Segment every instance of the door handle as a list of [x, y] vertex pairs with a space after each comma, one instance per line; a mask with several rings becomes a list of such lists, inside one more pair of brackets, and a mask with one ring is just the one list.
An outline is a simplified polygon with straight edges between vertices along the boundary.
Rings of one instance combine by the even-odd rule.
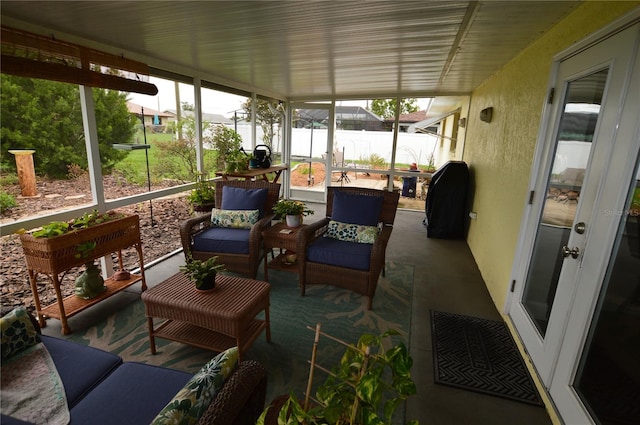
[[562, 249], [562, 256], [566, 258], [566, 257], [570, 256], [575, 259], [579, 257], [580, 252], [578, 247], [570, 248], [567, 246], [563, 246]]

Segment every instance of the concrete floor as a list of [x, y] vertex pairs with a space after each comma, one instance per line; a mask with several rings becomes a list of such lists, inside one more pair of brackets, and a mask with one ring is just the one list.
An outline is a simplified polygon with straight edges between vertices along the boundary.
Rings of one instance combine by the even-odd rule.
[[[486, 425], [514, 424], [523, 425], [540, 425], [552, 423], [545, 409], [501, 398], [434, 384], [431, 334], [430, 309], [497, 320], [501, 318], [490, 297], [466, 242], [462, 241], [426, 238], [426, 228], [422, 224], [424, 213], [420, 211], [399, 210], [387, 251], [387, 260], [415, 266], [411, 326], [410, 349], [413, 360], [412, 376], [417, 386], [417, 394], [407, 401], [406, 419], [418, 419], [422, 425], [461, 425], [465, 424]], [[139, 285], [135, 285], [126, 291], [105, 301], [70, 319], [69, 323], [72, 329], [78, 329], [107, 316], [115, 309], [139, 295]], [[148, 286], [153, 286], [175, 272], [184, 259], [181, 253], [156, 264], [146, 270]], [[305, 222], [311, 222], [324, 216], [325, 205], [307, 203], [317, 214], [305, 218]], [[47, 334], [60, 336], [60, 326], [58, 320], [48, 320], [49, 326], [42, 330]]]
[[393, 232], [387, 250], [387, 260], [414, 265], [414, 281], [410, 349], [413, 360], [412, 376], [417, 386], [417, 395], [409, 399], [407, 406], [407, 419], [419, 419], [421, 424], [437, 425], [486, 424], [494, 425], [505, 424], [550, 424], [551, 420], [545, 409], [501, 398], [434, 384], [431, 333], [430, 310], [441, 311], [496, 320], [502, 320], [490, 297], [476, 264], [465, 241], [426, 238], [426, 229], [422, 224], [423, 212], [401, 210], [397, 214]]

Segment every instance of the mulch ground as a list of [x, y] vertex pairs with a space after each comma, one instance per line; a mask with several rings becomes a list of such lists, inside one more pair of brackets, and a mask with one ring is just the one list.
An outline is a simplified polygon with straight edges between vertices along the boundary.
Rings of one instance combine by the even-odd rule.
[[[146, 264], [180, 248], [179, 225], [181, 221], [191, 216], [190, 208], [185, 198], [187, 193], [176, 196], [152, 200], [150, 209], [150, 202], [143, 202], [117, 209], [126, 213], [139, 215], [140, 221], [144, 260]], [[38, 197], [20, 197], [20, 189], [17, 184], [3, 186], [2, 190], [15, 196], [19, 206], [4, 212], [0, 219], [5, 223], [32, 216], [48, 214], [61, 209], [80, 205], [91, 201], [91, 193], [88, 177], [83, 176], [70, 180], [52, 180], [37, 178]], [[32, 312], [35, 308], [21, 245], [18, 235], [3, 235], [0, 239], [0, 251], [2, 258], [0, 265], [0, 304], [4, 307], [24, 306]], [[292, 186], [313, 186], [324, 185], [325, 175], [325, 164], [313, 162], [311, 168], [311, 178], [309, 178], [309, 164], [301, 164], [292, 171], [291, 182]], [[122, 177], [111, 175], [103, 177], [106, 199], [113, 199], [147, 192], [147, 187], [128, 184]], [[53, 287], [46, 276], [40, 275], [37, 282], [39, 296], [42, 307], [54, 303], [56, 299]], [[85, 269], [83, 267], [68, 271], [62, 280], [62, 291], [64, 297], [74, 293], [74, 279]], [[126, 269], [131, 270], [138, 267], [137, 256], [134, 249], [129, 249], [123, 252], [123, 261]], [[157, 190], [167, 185], [153, 185], [150, 190]], [[361, 174], [357, 178], [380, 178]], [[151, 209], [154, 214], [151, 221]]]
[[[148, 263], [181, 247], [179, 236], [179, 223], [190, 216], [190, 209], [184, 195], [154, 200], [150, 203], [144, 202], [117, 209], [126, 213], [139, 215], [140, 221], [144, 261]], [[72, 180], [49, 180], [39, 179], [37, 184], [39, 196], [26, 198], [19, 196], [20, 190], [18, 185], [2, 187], [7, 192], [15, 195], [19, 207], [13, 208], [1, 216], [4, 223], [35, 215], [47, 214], [62, 208], [78, 205], [91, 201], [91, 191], [86, 177]], [[0, 302], [3, 307], [23, 306], [32, 311], [35, 307], [21, 245], [18, 235], [4, 235], [0, 240], [0, 248], [2, 259], [0, 266]], [[148, 187], [132, 186], [115, 176], [104, 176], [105, 196], [110, 199], [146, 192]], [[54, 303], [56, 299], [53, 287], [45, 275], [39, 275], [37, 283], [41, 305], [45, 306]], [[75, 278], [83, 271], [82, 267], [68, 271], [62, 280], [62, 292], [64, 296], [73, 295]], [[131, 270], [138, 267], [137, 255], [134, 249], [129, 249], [123, 252], [123, 261], [126, 269]], [[162, 186], [153, 186], [152, 190], [158, 189]], [[153, 209], [153, 223], [150, 217]]]

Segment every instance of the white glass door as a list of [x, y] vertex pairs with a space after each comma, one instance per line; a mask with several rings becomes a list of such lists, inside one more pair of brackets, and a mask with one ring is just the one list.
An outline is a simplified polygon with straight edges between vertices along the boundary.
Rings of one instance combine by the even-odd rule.
[[[621, 99], [619, 120], [611, 139], [614, 148], [609, 163], [603, 177], [600, 196], [592, 222], [592, 231], [578, 280], [579, 286], [567, 319], [567, 330], [560, 347], [560, 352], [549, 390], [564, 421], [569, 424], [640, 424], [640, 298], [640, 56], [636, 54], [632, 75], [625, 81], [629, 84], [625, 97]], [[640, 32], [636, 24], [636, 35]], [[630, 39], [628, 46], [634, 46]]]
[[[606, 217], [606, 211], [623, 211], [637, 155], [638, 84], [632, 81], [631, 74], [637, 52], [638, 24], [558, 63], [555, 84], [555, 94], [541, 147], [532, 203], [524, 223], [514, 269], [515, 291], [509, 314], [545, 386], [558, 385], [561, 374], [568, 372], [561, 387], [572, 387], [581, 351], [587, 335], [599, 290], [603, 283], [605, 270], [613, 260], [612, 249], [620, 217]], [[571, 397], [554, 401], [561, 412], [568, 406], [581, 404], [576, 393], [572, 392]], [[629, 99], [634, 99], [629, 105], [635, 113], [636, 119], [623, 121], [624, 111], [621, 107]], [[566, 354], [565, 364], [560, 368], [559, 358], [562, 350], [570, 350], [572, 355]], [[591, 421], [588, 413], [581, 420]], [[625, 134], [631, 136], [635, 130], [635, 137], [620, 137]]]

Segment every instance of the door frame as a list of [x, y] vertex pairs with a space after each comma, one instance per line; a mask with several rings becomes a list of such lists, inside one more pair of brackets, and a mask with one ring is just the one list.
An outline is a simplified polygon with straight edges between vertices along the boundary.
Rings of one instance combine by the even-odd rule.
[[630, 186], [626, 183], [636, 180], [637, 166], [640, 161], [640, 123], [638, 119], [640, 100], [630, 93], [640, 93], [640, 25], [636, 32], [635, 57], [626, 83], [625, 98], [621, 99], [619, 121], [620, 125], [613, 140], [629, 141], [626, 149], [616, 149], [612, 154], [612, 162], [621, 166], [611, 167], [603, 179], [603, 188], [621, 186], [619, 191], [604, 191], [601, 204], [612, 206], [613, 214], [603, 210], [593, 221], [592, 227], [598, 229], [597, 240], [601, 240], [606, 248], [592, 255], [594, 261], [585, 263], [582, 273], [587, 276], [595, 276], [590, 280], [591, 286], [582, 285], [576, 294], [574, 304], [583, 308], [572, 309], [567, 321], [567, 329], [579, 328], [586, 323], [580, 332], [571, 332], [567, 333], [556, 359], [556, 369], [549, 386], [549, 392], [566, 423], [583, 423], [590, 418], [588, 411], [579, 398], [573, 386], [583, 352], [590, 330], [590, 325], [593, 319], [614, 251], [616, 241], [621, 224], [627, 219], [623, 214], [618, 214], [614, 211], [622, 212], [628, 199]]
[[[524, 210], [519, 231], [519, 235], [525, 234], [525, 238], [519, 237], [516, 247], [514, 258], [520, 258], [524, 250], [531, 246], [535, 235], [526, 235], [532, 209], [530, 200], [539, 184], [538, 179], [546, 179], [546, 173], [551, 165], [548, 159], [552, 148], [551, 144], [545, 144], [548, 131], [553, 124], [550, 119], [557, 108], [547, 101], [558, 75], [560, 65], [562, 61], [581, 52], [632, 25], [640, 19], [640, 8], [638, 8], [562, 51], [552, 57], [552, 64], [547, 84], [547, 97], [543, 103], [540, 123], [529, 180], [529, 186], [523, 201], [526, 206]], [[509, 285], [502, 310], [503, 314], [508, 315], [512, 303], [515, 297], [515, 293], [512, 287], [515, 277], [521, 269], [523, 265], [514, 261], [510, 278], [511, 285]]]
[[335, 135], [335, 102], [325, 103], [319, 103], [299, 101], [293, 101], [289, 103], [288, 139], [288, 162], [291, 172], [291, 160], [293, 127], [293, 111], [296, 109], [320, 109], [328, 111], [327, 140], [325, 162], [325, 172], [326, 174], [325, 183], [321, 191], [314, 192], [301, 189], [292, 189], [289, 181], [287, 181], [286, 188], [287, 197], [298, 200], [324, 203], [326, 202], [328, 181], [330, 174], [332, 162], [332, 148]]
[[[518, 260], [526, 258], [530, 259], [536, 234], [531, 228], [534, 214], [539, 218], [543, 202], [531, 202], [532, 197], [545, 196], [537, 192], [546, 184], [552, 162], [550, 159], [556, 142], [549, 142], [550, 135], [558, 126], [560, 102], [544, 102], [534, 157], [525, 203], [526, 207], [524, 211], [510, 279], [512, 283], [507, 293], [503, 311], [509, 318], [525, 352], [529, 350], [521, 333], [524, 328], [524, 324], [518, 325], [512, 316], [513, 303], [521, 301], [525, 282], [521, 277], [526, 275], [530, 262]], [[568, 314], [565, 325], [582, 330], [567, 336], [567, 341], [553, 347], [555, 358], [551, 369], [542, 374], [538, 366], [530, 356], [533, 370], [553, 401], [560, 414], [573, 415], [565, 411], [567, 405], [577, 406], [578, 397], [571, 398], [572, 384], [589, 327], [590, 318], [593, 314], [598, 291], [595, 295], [592, 290], [589, 308], [582, 310], [580, 315]], [[549, 94], [557, 79], [562, 62], [590, 48], [640, 22], [640, 9], [637, 9], [554, 56], [547, 86]], [[614, 225], [609, 222], [608, 235], [602, 255], [595, 262], [600, 269], [605, 269], [608, 263], [619, 220]], [[623, 175], [628, 177], [627, 183], [632, 176], [636, 158], [628, 158], [615, 178]], [[626, 78], [638, 78], [638, 36], [636, 35], [635, 52], [629, 69], [635, 74], [627, 72]], [[627, 80], [620, 102], [629, 100], [630, 89], [634, 88]], [[587, 302], [581, 287], [580, 294], [573, 299], [572, 304]], [[625, 185], [625, 193], [615, 194], [618, 204], [623, 203], [627, 194]], [[611, 181], [615, 177], [607, 172], [598, 185]], [[636, 127], [632, 132], [631, 137], [638, 137], [640, 125], [636, 123]], [[522, 315], [529, 320], [531, 329], [536, 329], [527, 314]], [[622, 118], [622, 103], [618, 115], [618, 123]], [[538, 342], [542, 347], [544, 342], [538, 334]], [[556, 386], [554, 392], [549, 391], [552, 385]], [[600, 202], [600, 191], [595, 202]], [[561, 361], [563, 367], [557, 368]], [[628, 115], [634, 111], [625, 111]], [[530, 341], [532, 336], [527, 337]]]

